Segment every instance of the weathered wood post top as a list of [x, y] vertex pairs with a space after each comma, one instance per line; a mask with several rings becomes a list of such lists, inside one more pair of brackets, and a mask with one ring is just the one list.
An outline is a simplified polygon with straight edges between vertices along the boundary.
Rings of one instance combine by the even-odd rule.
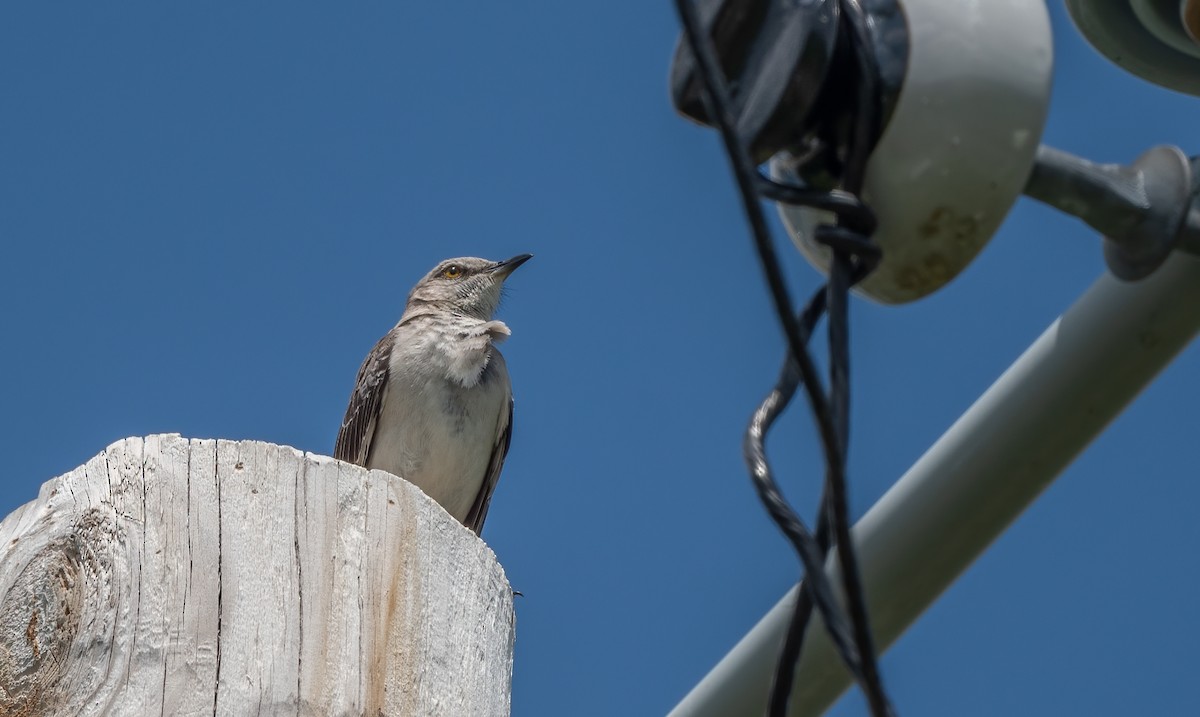
[[514, 625], [512, 591], [491, 549], [414, 486], [390, 475], [264, 442], [184, 439], [174, 434], [120, 440], [83, 466], [44, 484], [37, 498], [0, 522], [0, 715], [348, 715], [393, 716], [509, 715]]

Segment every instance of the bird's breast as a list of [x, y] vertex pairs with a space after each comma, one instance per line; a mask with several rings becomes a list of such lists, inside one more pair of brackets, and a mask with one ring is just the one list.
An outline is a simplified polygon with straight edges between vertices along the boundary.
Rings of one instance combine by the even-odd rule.
[[465, 519], [481, 488], [496, 441], [501, 416], [506, 415], [509, 392], [506, 370], [501, 358], [484, 367], [477, 382], [469, 388], [448, 377], [420, 377], [420, 372], [394, 370], [383, 404], [368, 467], [383, 469], [414, 483], [460, 521]]

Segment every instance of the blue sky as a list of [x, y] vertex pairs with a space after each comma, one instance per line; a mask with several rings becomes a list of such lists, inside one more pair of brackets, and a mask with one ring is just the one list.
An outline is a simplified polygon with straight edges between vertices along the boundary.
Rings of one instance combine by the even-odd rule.
[[[524, 598], [518, 602], [514, 715], [652, 715], [667, 712], [795, 581], [797, 563], [754, 498], [738, 449], [746, 419], [774, 378], [783, 348], [717, 137], [676, 117], [667, 98], [666, 73], [678, 26], [669, 2], [599, 3], [241, 3], [7, 4], [0, 8], [0, 210], [0, 293], [5, 337], [0, 357], [1, 515], [34, 498], [39, 484], [80, 464], [118, 438], [156, 433], [264, 440], [329, 454], [360, 360], [399, 315], [410, 284], [445, 256], [536, 256], [512, 278], [501, 316], [514, 330], [505, 350], [517, 397], [514, 443], [484, 534]], [[900, 714], [1176, 714], [1191, 703], [1197, 640], [1198, 457], [1194, 447], [1200, 352], [1188, 349], [884, 657], [884, 676]], [[1077, 222], [1023, 199], [977, 262], [936, 296], [899, 308], [853, 302], [854, 406], [850, 467], [853, 512], [860, 515], [1103, 269], [1098, 238]], [[1090, 49], [1054, 1], [1055, 91], [1044, 142], [1100, 161], [1129, 161], [1153, 144], [1175, 143], [1196, 154], [1199, 102], [1123, 74]], [[771, 449], [790, 496], [811, 515], [822, 475], [808, 417], [797, 409], [778, 427]], [[803, 260], [788, 258], [796, 295], [820, 281]], [[852, 694], [832, 714], [864, 714], [862, 699]]]

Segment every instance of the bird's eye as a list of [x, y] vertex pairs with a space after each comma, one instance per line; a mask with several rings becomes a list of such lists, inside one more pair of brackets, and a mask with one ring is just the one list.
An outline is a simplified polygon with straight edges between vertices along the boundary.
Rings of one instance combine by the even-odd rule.
[[451, 279], [457, 279], [463, 275], [463, 271], [460, 266], [452, 264], [444, 269], [441, 274], [444, 278]]

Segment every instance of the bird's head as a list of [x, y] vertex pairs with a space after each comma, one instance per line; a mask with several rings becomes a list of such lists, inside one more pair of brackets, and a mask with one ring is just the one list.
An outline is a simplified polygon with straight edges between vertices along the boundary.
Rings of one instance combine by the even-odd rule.
[[529, 254], [522, 254], [506, 260], [497, 262], [471, 257], [448, 259], [441, 262], [415, 285], [408, 298], [409, 309], [424, 305], [490, 321], [500, 302], [503, 283], [515, 269], [533, 256]]

